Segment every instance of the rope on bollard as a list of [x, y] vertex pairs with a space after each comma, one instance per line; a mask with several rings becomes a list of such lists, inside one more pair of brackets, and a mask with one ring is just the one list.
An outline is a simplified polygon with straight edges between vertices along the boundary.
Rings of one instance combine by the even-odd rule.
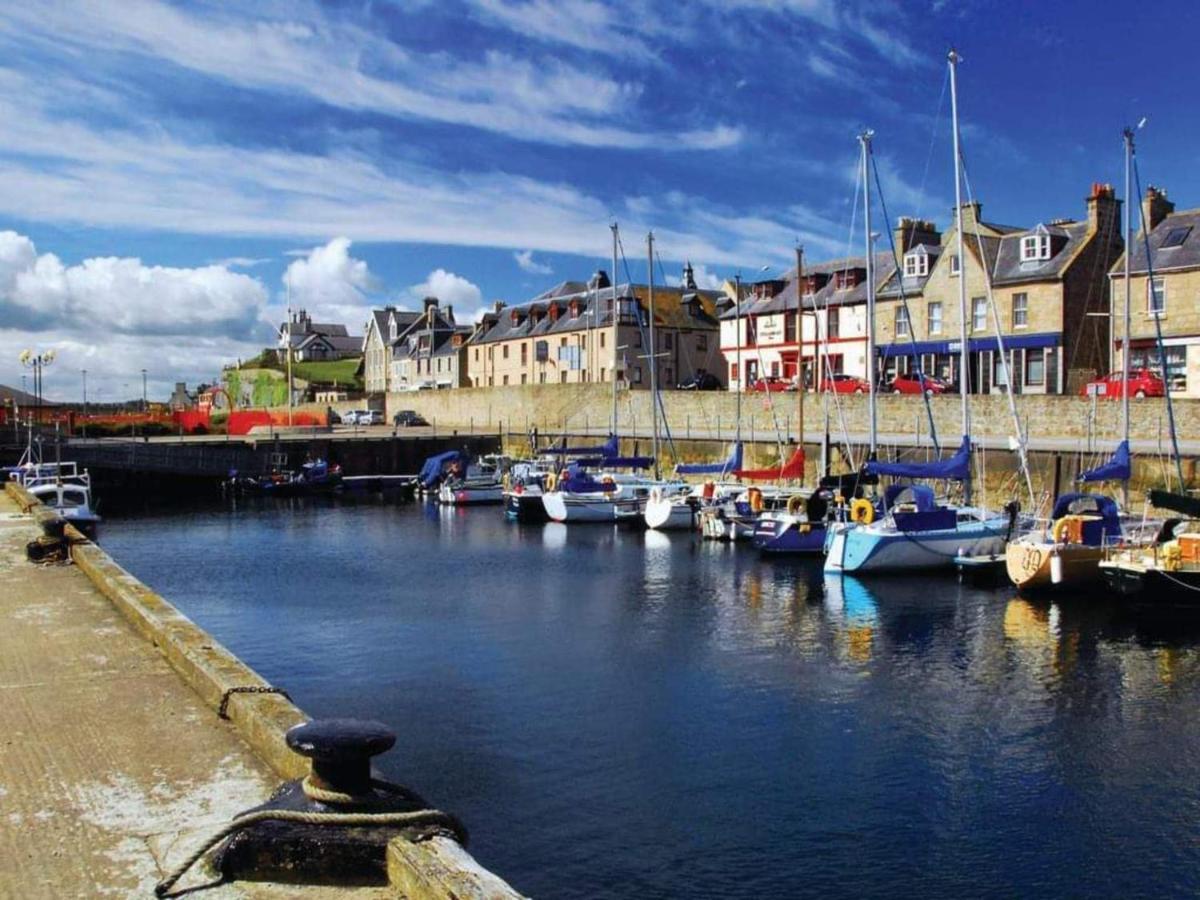
[[227, 712], [229, 702], [233, 694], [278, 694], [290, 701], [290, 696], [285, 689], [268, 686], [240, 686], [227, 689], [223, 692], [218, 709], [218, 716], [222, 719], [229, 719]]
[[453, 816], [436, 809], [426, 809], [409, 812], [314, 813], [291, 810], [261, 810], [239, 816], [213, 834], [185, 860], [173, 869], [153, 889], [157, 898], [167, 897], [171, 889], [190, 868], [214, 847], [230, 836], [251, 825], [266, 821], [279, 821], [315, 825], [365, 826], [394, 825], [399, 826], [434, 825], [445, 830], [461, 843], [465, 834], [461, 826]]

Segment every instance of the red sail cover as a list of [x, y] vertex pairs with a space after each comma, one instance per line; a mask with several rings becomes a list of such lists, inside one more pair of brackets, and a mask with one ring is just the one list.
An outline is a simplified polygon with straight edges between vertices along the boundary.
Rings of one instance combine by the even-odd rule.
[[802, 447], [798, 446], [789, 459], [782, 465], [776, 467], [750, 470], [742, 469], [737, 470], [733, 473], [737, 478], [755, 481], [790, 480], [803, 479], [804, 473], [805, 454]]

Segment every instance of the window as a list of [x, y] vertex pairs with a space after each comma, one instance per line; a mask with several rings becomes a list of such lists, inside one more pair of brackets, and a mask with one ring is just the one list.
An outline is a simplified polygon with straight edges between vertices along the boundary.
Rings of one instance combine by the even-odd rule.
[[779, 361], [773, 360], [770, 365], [770, 375], [775, 378], [778, 378], [780, 373], [780, 366]]
[[1162, 278], [1155, 278], [1148, 286], [1148, 315], [1152, 317], [1160, 317], [1165, 315], [1166, 311], [1166, 296], [1165, 283]]
[[599, 338], [599, 345], [602, 349], [606, 347], [606, 333], [601, 331]]
[[951, 276], [958, 276], [960, 272], [960, 261], [957, 254], [950, 255], [950, 261], [949, 263]]
[[522, 372], [521, 377], [521, 384], [524, 385], [527, 383], [527, 374]]
[[502, 378], [502, 385], [508, 385], [509, 381], [509, 376], [505, 374]]
[[1046, 260], [1050, 258], [1050, 235], [1043, 233], [1025, 236], [1021, 240], [1021, 262]]
[[913, 277], [922, 277], [928, 274], [928, 255], [922, 251], [907, 253], [904, 258], [904, 275], [906, 278]]
[[[1004, 355], [998, 352], [992, 352], [993, 364], [993, 385], [1002, 391], [1007, 385], [1005, 361]], [[1011, 359], [1016, 351], [1009, 351], [1010, 364], [1009, 369], [1011, 369]]]
[[639, 384], [642, 382], [642, 372], [640, 366], [636, 366], [631, 369], [631, 379], [632, 383]]
[[708, 347], [708, 335], [702, 333], [697, 336], [696, 345], [698, 351], [707, 351]]
[[731, 382], [736, 382], [738, 379], [738, 367], [737, 363], [730, 363], [730, 373], [729, 377]]
[[1015, 329], [1026, 328], [1028, 325], [1028, 298], [1026, 293], [1014, 293], [1012, 300], [1012, 327]]
[[544, 370], [539, 373], [539, 383], [544, 384], [546, 381], [546, 373]]
[[905, 337], [909, 336], [909, 323], [906, 308], [902, 305], [896, 308], [895, 315], [895, 333], [897, 337]]
[[1041, 386], [1045, 384], [1045, 350], [1040, 348], [1032, 348], [1025, 351], [1025, 384], [1031, 386]]
[[509, 347], [506, 343], [502, 349], [502, 357], [506, 360], [509, 356]]
[[563, 370], [560, 375], [560, 379], [561, 383], [567, 383], [568, 377], [568, 371]]
[[1168, 233], [1162, 244], [1160, 245], [1160, 249], [1172, 249], [1181, 246], [1186, 240], [1191, 230], [1190, 226], [1172, 228]]
[[976, 331], [982, 331], [987, 330], [987, 297], [975, 297], [972, 301], [972, 328]]
[[475, 347], [474, 354], [474, 361], [478, 362], [480, 358], [479, 353], [479, 349]]
[[785, 314], [784, 323], [784, 341], [788, 343], [796, 341], [796, 317]]
[[931, 335], [941, 334], [943, 326], [942, 313], [942, 302], [932, 302], [928, 304], [927, 312], [928, 320], [928, 333]]
[[839, 337], [840, 329], [840, 308], [835, 307], [827, 310], [827, 339], [835, 339]]
[[642, 338], [640, 329], [634, 333], [634, 337], [633, 346], [639, 348], [642, 346]]

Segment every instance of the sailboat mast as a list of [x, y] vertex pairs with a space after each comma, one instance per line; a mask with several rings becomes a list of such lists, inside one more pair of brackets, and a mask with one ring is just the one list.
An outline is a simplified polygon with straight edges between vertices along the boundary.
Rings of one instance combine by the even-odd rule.
[[798, 445], [802, 450], [804, 446], [804, 411], [805, 395], [807, 388], [804, 375], [803, 342], [803, 318], [801, 281], [803, 270], [803, 247], [798, 244], [795, 249], [796, 255], [797, 318], [797, 383], [798, 405]]
[[742, 416], [741, 412], [744, 377], [741, 348], [742, 340], [741, 311], [741, 277], [740, 272], [735, 275], [735, 332], [737, 381], [735, 415], [736, 419], [735, 427], [736, 431], [735, 439], [737, 443], [741, 443], [741, 432]]
[[862, 166], [865, 239], [865, 260], [867, 296], [867, 343], [866, 350], [868, 373], [870, 387], [868, 395], [869, 415], [869, 458], [874, 458], [877, 450], [877, 420], [875, 376], [874, 319], [875, 310], [874, 267], [871, 213], [870, 176], [870, 166], [871, 140], [874, 132], [868, 129], [859, 136], [862, 153]]
[[[964, 249], [961, 185], [961, 160], [959, 143], [960, 139], [958, 115], [956, 70], [960, 57], [953, 48], [948, 55], [950, 82], [955, 183], [955, 196], [956, 250], [959, 261], [960, 355], [959, 389], [961, 400], [963, 437], [968, 437], [970, 432], [968, 393], [970, 388], [967, 313], [966, 263]], [[969, 505], [971, 497], [970, 477], [964, 480], [964, 502]]]
[[293, 396], [292, 355], [293, 351], [292, 344], [292, 318], [290, 265], [285, 273], [286, 277], [287, 305], [286, 348], [288, 423], [290, 427], [293, 423]]
[[613, 332], [612, 336], [613, 364], [611, 368], [612, 386], [611, 433], [614, 437], [617, 433], [618, 395], [618, 379], [619, 327], [617, 275], [619, 232], [618, 224], [614, 221], [610, 227], [612, 234], [612, 273], [611, 284], [612, 298], [611, 311]]
[[654, 461], [654, 474], [656, 479], [660, 478], [659, 455], [658, 385], [657, 371], [658, 365], [655, 325], [655, 304], [654, 295], [653, 252], [654, 237], [652, 230], [647, 237], [648, 285], [649, 331], [650, 353], [649, 351], [652, 419], [652, 450]]
[[[1133, 247], [1132, 220], [1131, 163], [1134, 150], [1132, 129], [1127, 127], [1124, 131], [1125, 163], [1125, 195], [1126, 199], [1124, 213], [1125, 248], [1124, 257], [1124, 294], [1122, 357], [1122, 432], [1124, 442], [1128, 442], [1130, 429], [1130, 400], [1129, 395], [1131, 311], [1131, 255]], [[1128, 478], [1122, 482], [1122, 506], [1128, 510], [1129, 496]]]

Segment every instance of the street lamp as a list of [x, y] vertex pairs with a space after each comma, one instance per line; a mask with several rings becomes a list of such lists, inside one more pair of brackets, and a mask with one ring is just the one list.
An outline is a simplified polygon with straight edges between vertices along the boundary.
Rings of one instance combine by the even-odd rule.
[[42, 405], [43, 391], [43, 371], [45, 367], [52, 364], [55, 358], [55, 351], [51, 349], [37, 353], [27, 348], [18, 357], [23, 366], [33, 369], [34, 381], [34, 394], [40, 417], [40, 410]]

